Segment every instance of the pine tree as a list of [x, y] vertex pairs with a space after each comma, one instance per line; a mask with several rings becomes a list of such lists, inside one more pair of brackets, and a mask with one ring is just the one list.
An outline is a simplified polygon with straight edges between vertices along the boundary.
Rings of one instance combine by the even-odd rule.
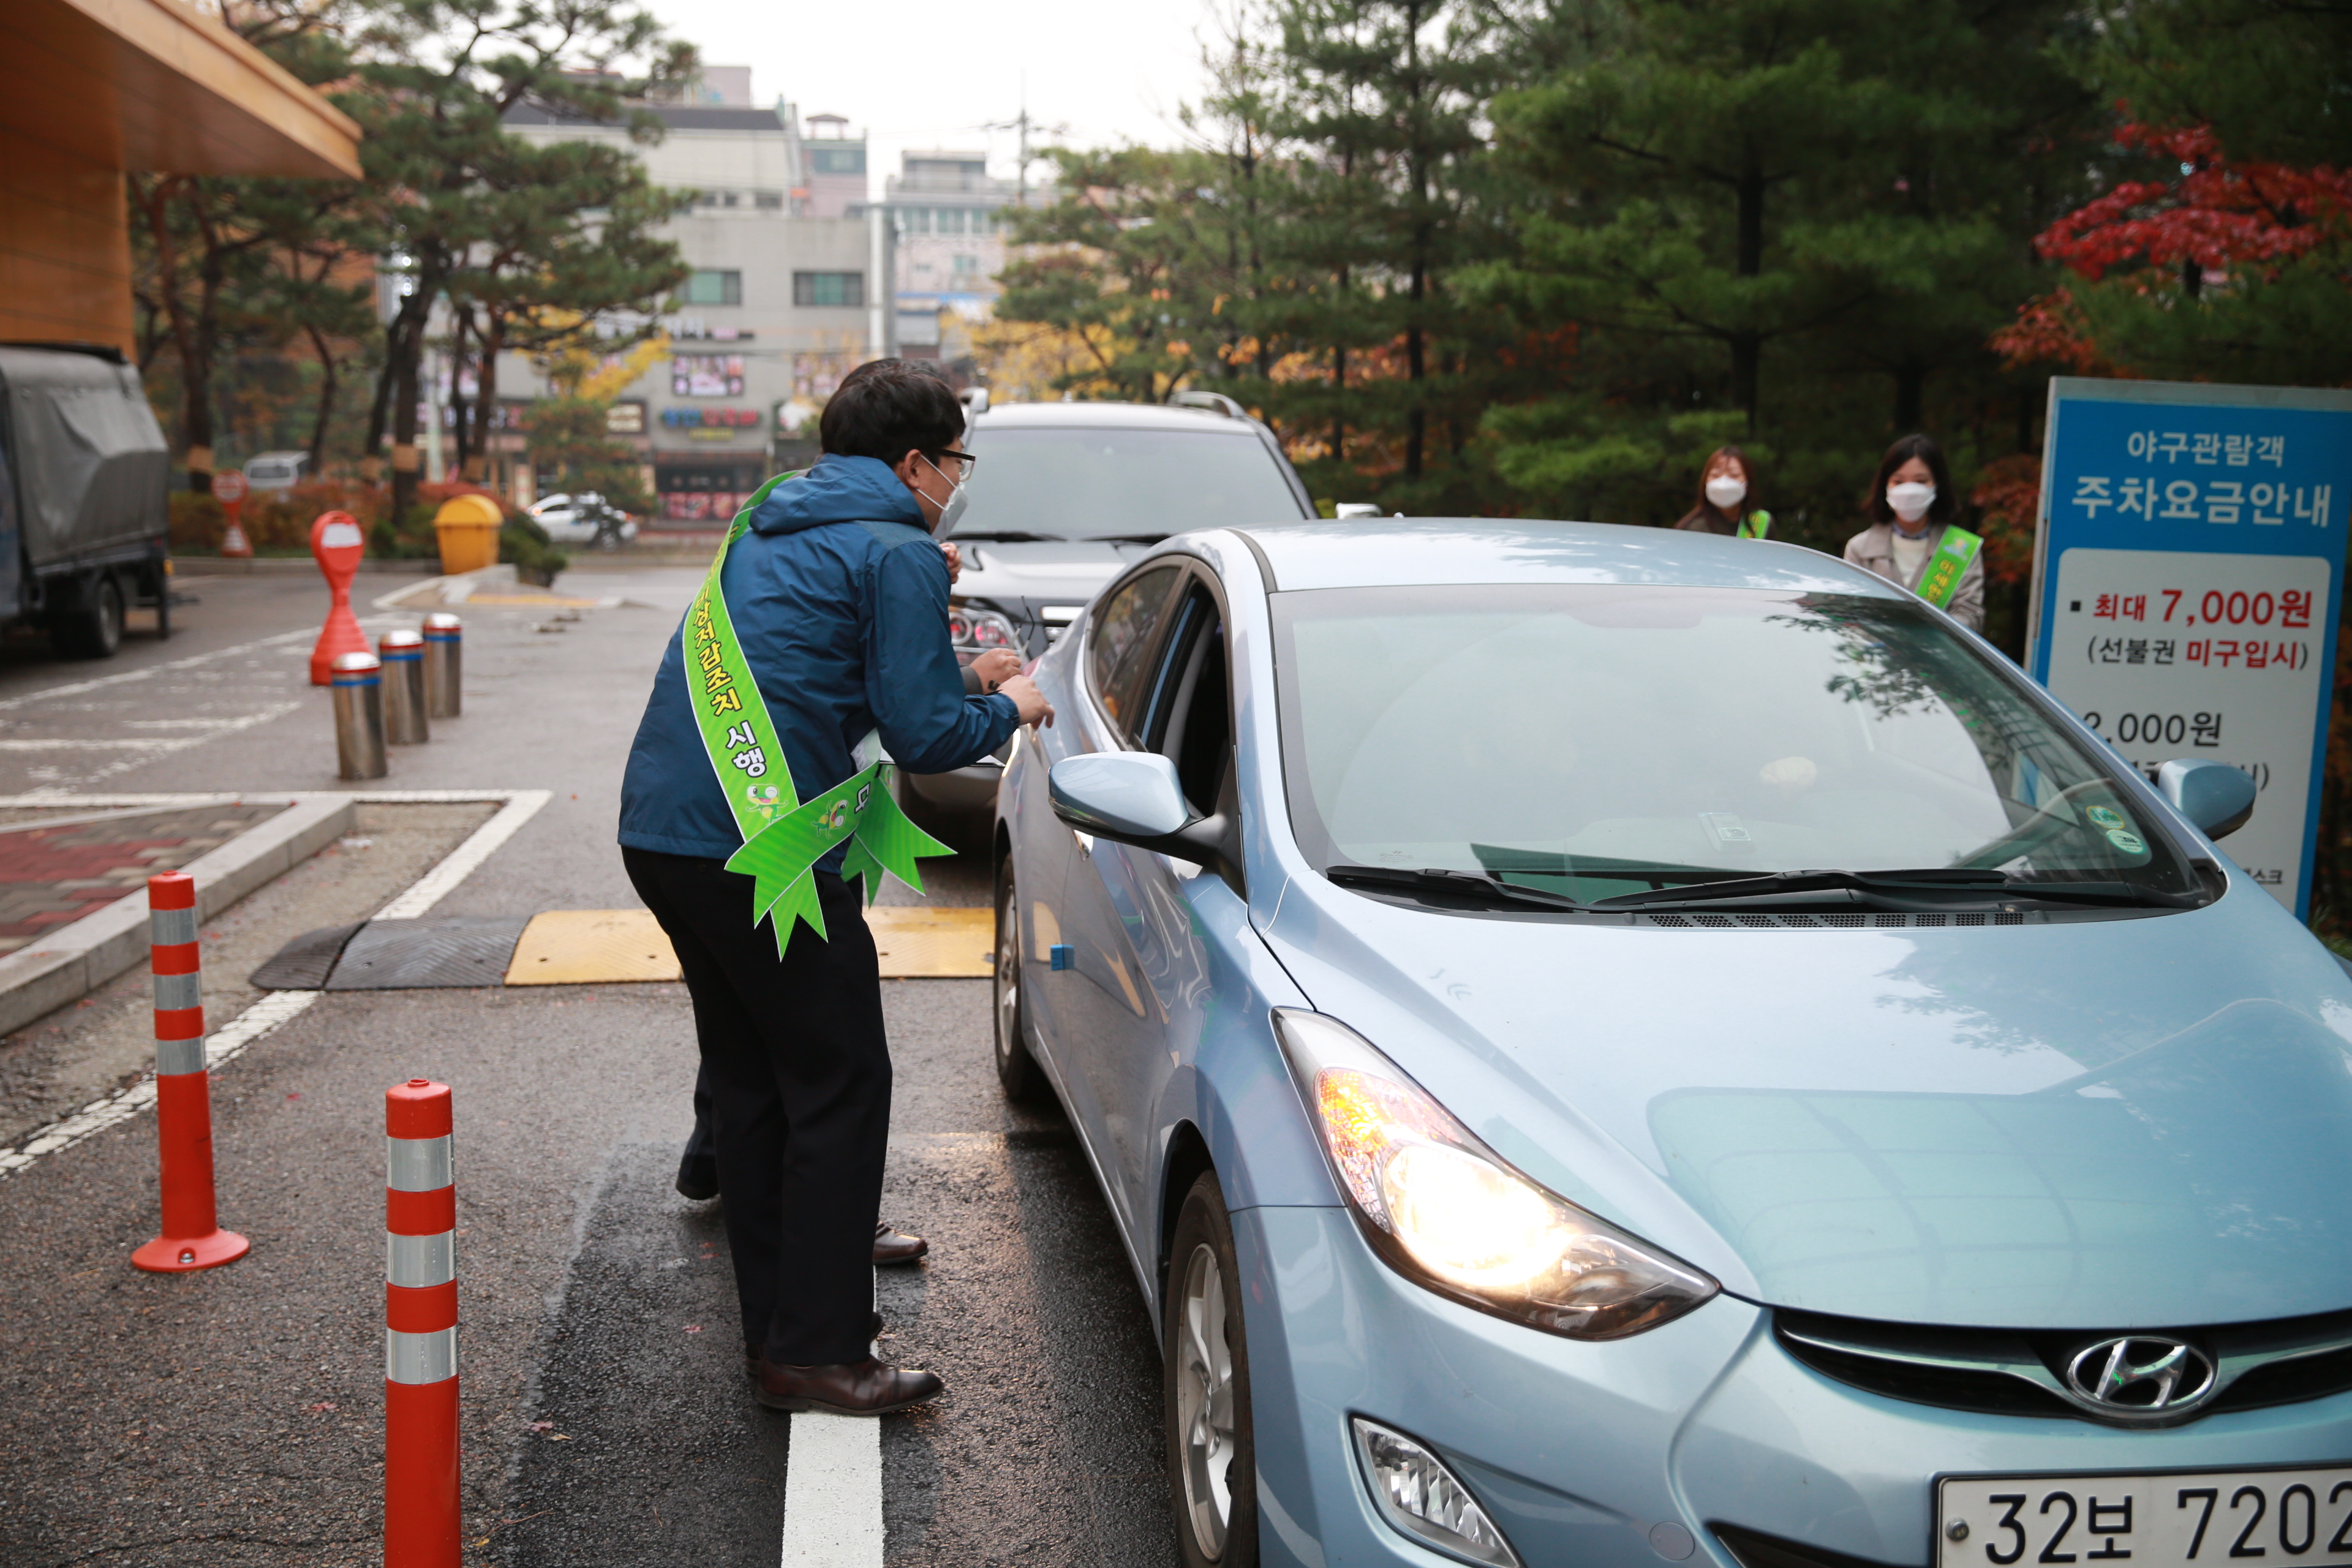
[[[626, 159], [604, 159], [601, 178], [573, 183], [557, 205], [530, 185], [537, 160], [519, 153], [503, 126], [505, 113], [526, 100], [585, 121], [628, 123], [643, 138], [659, 133], [651, 114], [630, 111], [629, 101], [694, 69], [692, 48], [667, 40], [649, 13], [589, 0], [371, 0], [374, 7], [355, 45], [355, 83], [340, 100], [364, 129], [362, 153], [381, 252], [398, 258], [407, 288], [385, 330], [383, 358], [365, 445], [371, 455], [392, 438], [392, 515], [403, 518], [414, 503], [419, 474], [417, 427], [420, 370], [432, 309], [499, 241], [499, 224], [521, 215], [541, 224], [530, 249], [546, 254], [614, 238], [609, 211], [647, 217], [642, 207], [607, 209], [644, 183]], [[579, 303], [656, 309], [678, 273], [674, 252], [621, 282], [618, 298]]]
[[1997, 379], [1984, 340], [2034, 282], [2025, 240], [2053, 209], [2038, 185], [2089, 102], [2042, 54], [2064, 14], [2055, 3], [1967, 11], [1949, 0], [1666, 0], [1636, 7], [1563, 6], [1583, 50], [1547, 82], [1501, 96], [1494, 110], [1505, 153], [1535, 189], [1518, 261], [1485, 269], [1478, 291], [1529, 327], [1576, 333], [1576, 372], [1557, 395], [1490, 415], [1504, 475], [1546, 504], [1620, 521], [1664, 521], [1686, 507], [1704, 451], [1733, 435], [1774, 455], [1780, 483], [1770, 504], [1819, 513], [1814, 542], [1832, 543], [1878, 445], [1928, 420], [1930, 378]]

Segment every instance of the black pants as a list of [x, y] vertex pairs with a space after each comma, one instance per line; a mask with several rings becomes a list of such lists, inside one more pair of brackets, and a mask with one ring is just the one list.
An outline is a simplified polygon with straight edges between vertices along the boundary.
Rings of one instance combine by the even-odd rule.
[[633, 883], [674, 944], [691, 995], [746, 1342], [775, 1363], [803, 1365], [853, 1362], [869, 1354], [873, 1243], [886, 1158], [892, 1079], [880, 1003], [877, 953], [855, 887], [819, 871], [815, 880], [830, 942], [797, 925], [781, 960], [770, 924], [751, 925], [752, 879], [726, 871], [719, 861], [624, 848], [625, 864]]

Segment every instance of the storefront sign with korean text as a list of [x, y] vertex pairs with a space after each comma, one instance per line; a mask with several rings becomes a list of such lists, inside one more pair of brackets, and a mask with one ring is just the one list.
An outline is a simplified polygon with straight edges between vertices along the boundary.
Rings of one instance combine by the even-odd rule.
[[2233, 860], [2299, 915], [2306, 914], [2352, 496], [2352, 392], [2054, 377], [2052, 383], [2028, 662], [2032, 673], [2146, 775], [2171, 758], [2217, 759], [2247, 771], [2260, 790], [2252, 819], [2221, 846]]

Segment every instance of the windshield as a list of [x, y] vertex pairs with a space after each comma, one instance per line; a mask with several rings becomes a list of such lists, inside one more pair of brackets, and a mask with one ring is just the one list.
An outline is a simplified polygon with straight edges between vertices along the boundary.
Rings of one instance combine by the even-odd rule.
[[1060, 539], [1152, 538], [1203, 528], [1298, 521], [1304, 513], [1274, 453], [1252, 433], [1082, 427], [991, 429], [982, 424], [970, 445], [978, 457], [966, 510], [953, 531], [956, 537], [1008, 533]]
[[2113, 767], [2057, 731], [2007, 673], [1905, 600], [1777, 591], [1599, 585], [1331, 590], [1274, 595], [1286, 790], [1296, 832], [1316, 864], [1475, 872], [1587, 901], [1652, 889], [1796, 870], [1884, 871], [1969, 867], [2032, 881], [2121, 881], [2165, 894], [2194, 890], [2194, 875], [2119, 786]]

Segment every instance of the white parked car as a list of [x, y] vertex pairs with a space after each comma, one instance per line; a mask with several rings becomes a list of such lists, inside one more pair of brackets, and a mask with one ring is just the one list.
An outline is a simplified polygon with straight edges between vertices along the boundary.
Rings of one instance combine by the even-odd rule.
[[310, 460], [308, 451], [282, 450], [260, 453], [245, 463], [243, 471], [248, 489], [255, 492], [289, 490], [304, 479]]
[[552, 542], [559, 543], [592, 543], [600, 549], [614, 550], [637, 536], [638, 522], [593, 491], [574, 495], [560, 493], [544, 497], [529, 509], [530, 515], [543, 528]]

